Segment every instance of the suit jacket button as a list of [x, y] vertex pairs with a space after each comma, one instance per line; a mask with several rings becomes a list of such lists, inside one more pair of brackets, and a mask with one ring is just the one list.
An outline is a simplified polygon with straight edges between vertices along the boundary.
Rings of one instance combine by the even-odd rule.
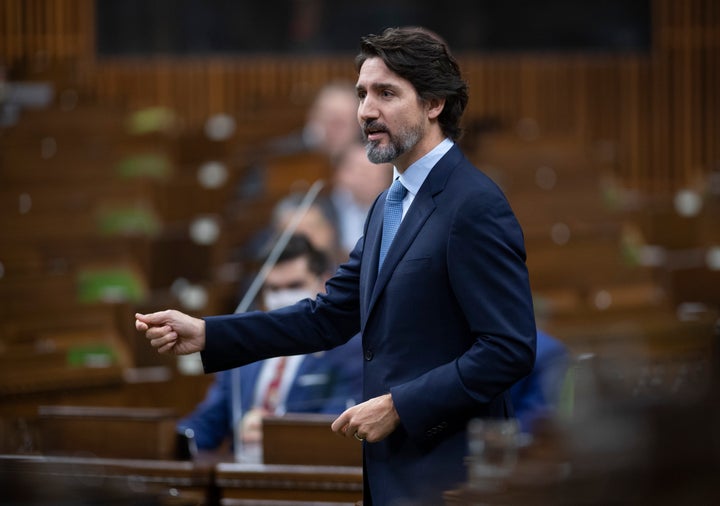
[[374, 355], [371, 349], [366, 349], [364, 355], [365, 360], [369, 361], [372, 360]]

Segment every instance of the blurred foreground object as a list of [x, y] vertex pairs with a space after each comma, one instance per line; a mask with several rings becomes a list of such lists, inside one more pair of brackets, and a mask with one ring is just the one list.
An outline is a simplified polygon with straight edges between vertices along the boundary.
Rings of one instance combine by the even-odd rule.
[[[518, 457], [504, 460], [491, 480], [486, 473], [470, 473], [471, 479], [462, 488], [446, 492], [446, 505], [479, 504], [491, 506], [550, 505], [717, 504], [720, 500], [720, 485], [716, 479], [720, 470], [720, 441], [716, 435], [720, 415], [720, 365], [718, 343], [720, 336], [720, 320], [716, 320], [695, 343], [697, 353], [679, 351], [650, 359], [618, 354], [578, 356], [572, 368], [574, 403], [571, 416], [559, 416], [538, 426], [532, 442], [524, 446], [519, 439], [506, 444], [505, 454]], [[471, 439], [468, 465], [476, 471], [480, 462], [488, 463], [478, 439]], [[488, 431], [475, 431], [472, 437], [477, 438]]]

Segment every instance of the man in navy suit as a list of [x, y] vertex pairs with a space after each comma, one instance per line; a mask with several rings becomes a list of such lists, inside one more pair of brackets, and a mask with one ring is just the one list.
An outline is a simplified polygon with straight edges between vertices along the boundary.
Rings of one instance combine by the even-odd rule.
[[[240, 440], [243, 446], [243, 459], [250, 460], [257, 457], [262, 437], [261, 424], [263, 416], [290, 413], [315, 413], [338, 414], [362, 400], [362, 351], [360, 337], [356, 336], [346, 343], [331, 350], [289, 357], [275, 357], [241, 367], [235, 373], [231, 370], [218, 372], [203, 401], [188, 415], [178, 421], [177, 428], [182, 433], [191, 428], [196, 446], [200, 450], [216, 450], [225, 442], [233, 440], [235, 426], [241, 427]], [[324, 282], [329, 275], [330, 259], [322, 252], [316, 249], [304, 235], [295, 234], [291, 237], [263, 282], [262, 305], [265, 310], [277, 309], [294, 303], [304, 298], [315, 298], [316, 294], [324, 291]], [[271, 384], [281, 366], [277, 394], [270, 400]], [[233, 395], [239, 393], [239, 413], [234, 413]], [[233, 380], [239, 383], [233, 388]]]
[[160, 353], [184, 354], [200, 351], [206, 372], [220, 370], [272, 356], [331, 349], [361, 331], [364, 354], [364, 401], [344, 411], [331, 425], [336, 433], [363, 441], [365, 505], [443, 504], [442, 493], [467, 480], [464, 458], [468, 453], [467, 424], [473, 417], [513, 417], [509, 388], [532, 370], [535, 357], [536, 332], [522, 230], [501, 189], [466, 159], [455, 141], [460, 138], [460, 120], [469, 96], [457, 63], [442, 38], [422, 28], [393, 28], [363, 38], [357, 59], [358, 118], [371, 162], [394, 164], [394, 176], [407, 190], [401, 198], [401, 223], [382, 263], [380, 257], [384, 226], [384, 209], [394, 207], [384, 191], [370, 210], [363, 237], [326, 285], [326, 294], [274, 312], [197, 319], [172, 310], [136, 316], [136, 327]]

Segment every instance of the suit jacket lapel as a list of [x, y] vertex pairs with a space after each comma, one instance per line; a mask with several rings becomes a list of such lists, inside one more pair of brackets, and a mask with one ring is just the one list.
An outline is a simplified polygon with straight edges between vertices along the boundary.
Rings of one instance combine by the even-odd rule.
[[383, 212], [384, 204], [387, 193], [387, 191], [377, 199], [376, 204], [370, 211], [368, 224], [364, 238], [363, 251], [363, 267], [361, 271], [361, 280], [360, 284], [361, 296], [360, 300], [364, 303], [361, 309], [361, 314], [364, 320], [368, 312], [370, 298], [373, 292], [377, 279], [379, 256], [379, 252], [382, 234]]
[[396, 267], [410, 246], [425, 222], [435, 208], [432, 196], [425, 192], [420, 191], [416, 196], [411, 206], [401, 224], [386, 256], [385, 260], [378, 273], [376, 281], [373, 289], [371, 301], [371, 306], [387, 283]]

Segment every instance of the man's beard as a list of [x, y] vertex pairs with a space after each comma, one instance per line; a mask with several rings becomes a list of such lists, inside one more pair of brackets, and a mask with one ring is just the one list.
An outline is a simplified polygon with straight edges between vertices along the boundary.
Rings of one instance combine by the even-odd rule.
[[383, 126], [382, 130], [388, 135], [388, 144], [382, 147], [378, 141], [367, 141], [367, 125], [363, 132], [365, 140], [368, 159], [373, 163], [391, 163], [416, 145], [422, 137], [424, 133], [422, 125], [419, 123], [401, 131], [397, 136], [393, 135]]

